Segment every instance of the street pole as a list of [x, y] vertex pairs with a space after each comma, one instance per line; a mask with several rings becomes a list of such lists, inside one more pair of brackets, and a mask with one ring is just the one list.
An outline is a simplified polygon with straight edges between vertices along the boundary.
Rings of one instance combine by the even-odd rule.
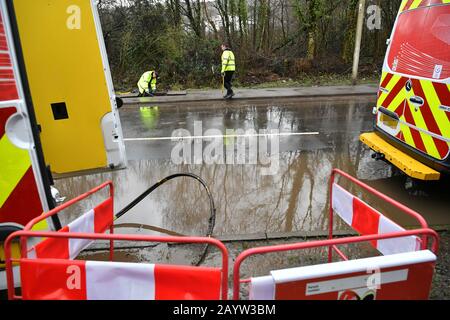
[[352, 81], [353, 85], [355, 85], [357, 81], [358, 73], [359, 60], [360, 56], [360, 51], [362, 34], [364, 18], [365, 4], [365, 0], [359, 0], [358, 13], [357, 26], [356, 30], [355, 45], [354, 56], [353, 60]]

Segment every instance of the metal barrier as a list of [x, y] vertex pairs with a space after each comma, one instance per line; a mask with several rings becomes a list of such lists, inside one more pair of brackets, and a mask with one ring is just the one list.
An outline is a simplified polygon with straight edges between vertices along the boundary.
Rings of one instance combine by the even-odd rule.
[[[92, 232], [99, 232], [103, 233], [107, 228], [112, 235], [114, 232], [113, 222], [114, 220], [114, 187], [112, 181], [106, 181], [106, 182], [73, 199], [69, 200], [61, 205], [33, 219], [24, 227], [24, 231], [30, 231], [35, 225], [44, 220], [55, 215], [71, 206], [108, 187], [109, 189], [109, 197], [96, 207], [94, 208], [94, 212], [87, 212], [85, 213], [77, 219], [73, 221], [76, 226], [73, 228], [75, 231], [84, 232], [86, 228], [85, 224], [81, 220], [88, 218], [96, 219], [97, 213], [95, 209], [98, 208], [102, 210], [101, 214], [105, 217], [102, 217], [102, 226], [101, 230], [94, 230], [94, 221], [91, 221], [91, 224]], [[49, 247], [53, 245], [56, 247], [60, 247], [59, 243], [54, 243], [55, 241], [51, 239], [47, 239], [35, 245], [38, 246]], [[27, 241], [22, 237], [20, 241], [22, 257], [27, 257], [29, 252], [27, 248]], [[114, 247], [113, 240], [110, 240], [110, 260], [113, 261]], [[78, 244], [77, 252], [79, 252], [90, 243]], [[64, 227], [57, 232], [70, 231], [70, 223], [68, 226]], [[75, 258], [72, 254], [69, 258]], [[52, 258], [59, 258], [56, 256], [52, 256]], [[91, 218], [87, 216], [91, 214]], [[61, 252], [61, 248], [56, 248], [59, 249]], [[67, 251], [71, 251], [68, 248]], [[82, 223], [74, 222], [77, 221]]]
[[[236, 259], [233, 270], [233, 299], [239, 299], [240, 293], [240, 284], [250, 282], [250, 279], [240, 279], [240, 268], [242, 263], [250, 256], [286, 251], [323, 247], [328, 247], [328, 260], [329, 264], [333, 261], [332, 256], [334, 250], [344, 261], [348, 261], [347, 256], [336, 246], [370, 241], [381, 253], [386, 252], [393, 255], [418, 250], [426, 251], [428, 244], [428, 237], [433, 238], [432, 250], [435, 255], [438, 250], [438, 235], [434, 230], [430, 229], [422, 216], [413, 210], [392, 199], [360, 181], [344, 172], [338, 169], [333, 169], [330, 180], [329, 239], [325, 240], [307, 242], [254, 248], [242, 252]], [[349, 194], [344, 196], [353, 197], [349, 201], [356, 201], [356, 205], [362, 208], [360, 213], [370, 215], [378, 219], [377, 224], [373, 225], [369, 228], [355, 228], [362, 235], [353, 237], [339, 238], [333, 238], [333, 219], [334, 207], [338, 206], [333, 204], [333, 189], [337, 190], [336, 186], [346, 192], [348, 192], [334, 182], [337, 175], [341, 176], [379, 198], [395, 207], [406, 214], [416, 219], [420, 225], [420, 229], [412, 230], [405, 230], [360, 200]], [[406, 238], [407, 247], [401, 248], [392, 247], [392, 243], [402, 241], [403, 246]], [[378, 220], [382, 221], [387, 226], [388, 232], [381, 230], [378, 224]], [[419, 246], [415, 248], [411, 248], [414, 244], [415, 236], [421, 236], [421, 239], [417, 238]], [[346, 204], [341, 204], [341, 208], [346, 208]], [[347, 221], [353, 228], [352, 221]], [[348, 213], [346, 214], [351, 216], [354, 212]], [[348, 262], [357, 261], [358, 260], [352, 260]], [[381, 242], [384, 246], [379, 245]]]
[[[24, 230], [13, 233], [7, 239], [5, 243], [5, 253], [8, 293], [9, 299], [19, 299], [23, 297], [15, 295], [14, 286], [14, 276], [12, 267], [13, 263], [18, 263], [26, 266], [26, 270], [33, 268], [45, 266], [53, 268], [59, 265], [69, 266], [79, 264], [79, 260], [72, 260], [94, 240], [109, 240], [109, 259], [113, 265], [118, 263], [112, 262], [114, 257], [114, 241], [120, 240], [153, 242], [207, 244], [215, 246], [222, 252], [222, 266], [219, 270], [221, 275], [220, 295], [223, 300], [227, 300], [228, 286], [228, 253], [226, 247], [218, 240], [208, 237], [185, 237], [134, 235], [114, 234], [113, 222], [115, 217], [113, 207], [114, 186], [110, 180], [91, 190], [32, 220], [26, 225]], [[57, 214], [63, 210], [102, 190], [109, 187], [109, 197], [93, 209], [85, 213], [58, 231], [39, 232], [30, 230], [39, 222]], [[11, 243], [14, 238], [20, 238], [21, 248], [21, 258], [13, 259], [11, 255]], [[28, 250], [28, 238], [46, 238]], [[129, 263], [115, 268], [129, 268], [133, 269], [133, 264]], [[207, 269], [200, 267], [190, 267], [200, 271]], [[108, 228], [111, 234], [103, 234]], [[27, 290], [27, 282], [21, 288]], [[100, 268], [108, 268], [107, 264]], [[22, 273], [21, 278], [28, 275]], [[28, 259], [30, 255], [35, 259]], [[158, 268], [163, 265], [154, 265]], [[176, 266], [182, 268], [188, 266]], [[111, 277], [112, 282], [115, 277]]]
[[[329, 188], [330, 205], [329, 210], [329, 239], [333, 239], [333, 228], [334, 218], [333, 201], [333, 188], [335, 181], [336, 176], [340, 176], [346, 179], [379, 198], [389, 204], [403, 212], [407, 215], [417, 220], [422, 229], [428, 228], [428, 225], [424, 218], [418, 213], [395, 200], [385, 195], [341, 170], [335, 168], [333, 169], [330, 177]], [[330, 246], [328, 256], [328, 262], [332, 262], [332, 255], [333, 249], [342, 259], [347, 260], [347, 257], [334, 245]], [[423, 249], [427, 247], [427, 240], [426, 236], [422, 238], [421, 248]]]
[[[31, 237], [40, 237], [66, 239], [80, 239], [120, 241], [138, 241], [153, 242], [176, 243], [209, 244], [215, 246], [221, 251], [222, 257], [222, 267], [220, 268], [221, 278], [221, 298], [227, 301], [228, 283], [228, 253], [226, 248], [223, 243], [216, 239], [204, 237], [186, 237], [158, 236], [136, 235], [112, 234], [78, 233], [64, 232], [50, 232], [20, 231], [10, 234], [5, 243], [6, 268], [8, 289], [8, 299], [21, 299], [22, 297], [15, 294], [14, 283], [14, 276], [12, 267], [14, 262], [28, 264], [32, 261], [41, 261], [46, 264], [51, 264], [55, 265], [63, 263], [70, 264], [75, 264], [77, 260], [61, 259], [29, 259], [22, 257], [14, 260], [11, 256], [11, 245], [13, 238], [20, 237], [25, 240]], [[26, 285], [22, 284], [26, 291]], [[115, 263], [113, 262], [104, 262], [107, 263]], [[202, 269], [199, 267], [192, 267], [197, 268]]]
[[[233, 286], [233, 299], [239, 299], [240, 283], [251, 281], [240, 279], [240, 267], [244, 260], [250, 256], [278, 252], [323, 247], [328, 248], [328, 262], [332, 263], [334, 250], [346, 263], [362, 262], [363, 258], [349, 261], [346, 255], [337, 246], [363, 242], [369, 242], [383, 254], [387, 254], [385, 261], [394, 259], [399, 255], [407, 256], [411, 253], [418, 252], [427, 259], [427, 280], [431, 281], [429, 275], [433, 273], [435, 255], [438, 250], [438, 234], [433, 230], [429, 229], [427, 223], [419, 214], [340, 170], [333, 169], [330, 180], [330, 194], [329, 239], [324, 240], [255, 248], [244, 251], [237, 258], [234, 265]], [[5, 251], [8, 293], [10, 299], [18, 299], [23, 298], [15, 294], [14, 285], [13, 263], [23, 264], [29, 270], [38, 264], [49, 266], [79, 264], [79, 261], [71, 260], [93, 240], [110, 240], [109, 257], [112, 264], [114, 253], [114, 241], [132, 241], [163, 242], [208, 244], [216, 246], [222, 252], [221, 285], [221, 298], [226, 300], [228, 288], [228, 252], [223, 243], [210, 237], [186, 237], [133, 235], [113, 234], [113, 183], [109, 181], [30, 221], [23, 231], [18, 231], [9, 236], [5, 243]], [[62, 229], [56, 232], [43, 232], [31, 231], [32, 227], [39, 222], [52, 216], [108, 186], [110, 196], [98, 206], [83, 215]], [[406, 230], [401, 227], [335, 183], [335, 176], [340, 176], [360, 187], [418, 221], [421, 227], [415, 230]], [[40, 255], [34, 246], [34, 260], [27, 259], [30, 252], [27, 248], [27, 242], [30, 237], [43, 237], [47, 239], [37, 244], [47, 243], [53, 245], [58, 240], [66, 242], [54, 253], [46, 247], [41, 250], [46, 254]], [[346, 222], [362, 235], [359, 236], [342, 238], [333, 238], [333, 225], [335, 212]], [[21, 246], [21, 258], [13, 259], [11, 255], [11, 243], [13, 239], [20, 236]], [[102, 226], [98, 228], [91, 227], [92, 231], [83, 229], [86, 219], [91, 223], [86, 225], [98, 224]], [[432, 253], [428, 251], [428, 238], [432, 238]], [[96, 211], [97, 207], [100, 221], [97, 223]], [[383, 257], [376, 257], [378, 262], [383, 261]], [[110, 235], [104, 233], [109, 227]], [[203, 267], [193, 267], [199, 270]], [[330, 264], [335, 266], [338, 262]], [[344, 293], [351, 296], [352, 293]]]
[[357, 243], [375, 240], [389, 239], [415, 235], [426, 235], [432, 237], [434, 241], [433, 243], [432, 250], [435, 255], [438, 251], [438, 235], [433, 229], [418, 229], [408, 231], [377, 235], [371, 235], [351, 237], [335, 239], [315, 241], [282, 245], [271, 246], [252, 248], [244, 251], [236, 258], [233, 270], [233, 299], [238, 300], [240, 296], [240, 284], [250, 282], [250, 279], [240, 279], [240, 269], [241, 265], [248, 257], [256, 255], [278, 252], [297, 250], [312, 248], [325, 247], [347, 244]]

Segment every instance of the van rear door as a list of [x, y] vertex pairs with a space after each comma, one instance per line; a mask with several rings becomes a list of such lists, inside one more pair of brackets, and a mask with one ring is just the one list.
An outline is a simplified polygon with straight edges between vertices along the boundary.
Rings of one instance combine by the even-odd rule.
[[10, 0], [17, 22], [17, 27], [37, 119], [41, 129], [41, 139], [45, 157], [53, 172], [59, 174], [102, 168], [126, 166], [126, 157], [119, 115], [99, 18], [96, 5], [98, 1], [90, 0]]
[[[50, 189], [50, 179], [48, 175], [40, 145], [38, 132], [31, 103], [26, 97], [26, 80], [20, 66], [11, 26], [10, 19], [5, 1], [0, 0], [0, 223], [13, 224], [23, 226], [43, 212], [54, 207]], [[41, 224], [42, 229], [49, 227], [59, 228], [59, 221], [55, 218], [54, 225]]]
[[383, 81], [380, 90], [378, 107], [384, 107], [397, 114], [399, 121], [391, 126], [387, 125], [386, 117], [378, 113], [377, 126], [398, 139], [428, 156], [438, 160], [443, 160], [449, 157], [450, 127], [450, 4], [446, 4], [441, 0], [430, 0], [428, 1], [404, 1], [396, 22], [387, 53], [383, 70]]

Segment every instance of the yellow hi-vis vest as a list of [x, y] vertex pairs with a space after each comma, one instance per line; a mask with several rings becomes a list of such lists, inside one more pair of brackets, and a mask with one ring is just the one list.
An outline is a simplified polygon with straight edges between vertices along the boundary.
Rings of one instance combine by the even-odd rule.
[[222, 54], [222, 67], [221, 71], [222, 73], [226, 71], [235, 71], [235, 58], [234, 53], [230, 50], [226, 49], [228, 50], [224, 50]]
[[143, 74], [142, 75], [137, 84], [140, 92], [141, 94], [149, 88], [149, 83], [152, 90], [153, 91], [157, 90], [156, 89], [156, 78], [154, 75], [154, 71], [148, 71]]

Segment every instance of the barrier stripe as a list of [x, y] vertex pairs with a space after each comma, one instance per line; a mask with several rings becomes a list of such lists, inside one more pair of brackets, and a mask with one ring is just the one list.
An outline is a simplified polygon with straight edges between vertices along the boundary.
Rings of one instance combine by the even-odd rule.
[[[372, 300], [419, 300], [428, 299], [436, 260], [436, 256], [427, 250], [396, 254], [329, 263], [305, 266], [271, 271], [269, 276], [251, 278], [250, 289], [250, 299], [261, 300], [364, 300], [368, 297]], [[369, 269], [377, 268], [378, 278], [377, 286], [369, 286], [373, 276]]]
[[22, 293], [24, 299], [41, 300], [67, 299], [74, 300], [195, 300], [219, 300], [221, 288], [221, 270], [216, 268], [151, 264], [143, 263], [111, 262], [48, 259], [21, 259], [20, 265], [21, 269]]
[[[363, 201], [359, 199], [349, 192], [334, 182], [332, 196], [332, 206], [334, 211], [349, 225], [361, 235], [383, 234], [393, 232], [402, 231], [406, 230], [400, 226]], [[384, 255], [414, 251], [419, 250], [419, 241], [417, 237], [413, 236], [409, 236], [396, 239], [386, 239], [382, 241], [374, 240], [371, 241], [372, 246]]]
[[[104, 233], [111, 225], [114, 219], [113, 208], [113, 200], [109, 198], [94, 208], [85, 213], [60, 230], [60, 232], [73, 232], [96, 233]], [[81, 251], [90, 245], [94, 241], [86, 239], [48, 238], [37, 244], [29, 250], [29, 256], [38, 258], [75, 259]]]

